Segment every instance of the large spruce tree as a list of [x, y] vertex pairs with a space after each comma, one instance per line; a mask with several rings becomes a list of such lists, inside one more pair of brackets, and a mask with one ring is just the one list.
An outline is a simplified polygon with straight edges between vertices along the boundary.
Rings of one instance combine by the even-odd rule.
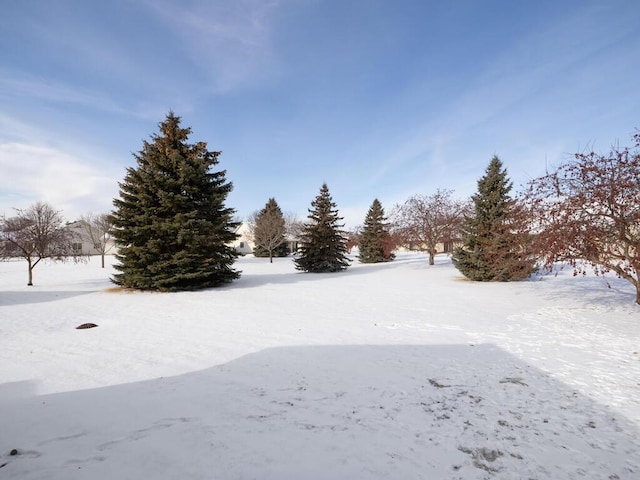
[[361, 263], [373, 263], [386, 262], [394, 259], [396, 257], [392, 252], [392, 245], [391, 238], [383, 207], [378, 199], [374, 199], [365, 219], [364, 227], [360, 236], [359, 245], [359, 253], [358, 258]]
[[340, 223], [341, 219], [336, 205], [333, 201], [326, 184], [323, 184], [317, 197], [311, 204], [313, 208], [309, 210], [308, 221], [304, 224], [301, 239], [300, 256], [295, 259], [296, 269], [316, 273], [341, 271], [349, 267], [349, 261], [347, 257], [346, 240], [342, 229], [344, 225]]
[[524, 221], [515, 202], [509, 195], [512, 185], [499, 158], [494, 156], [486, 170], [485, 174], [478, 182], [478, 191], [472, 198], [474, 206], [474, 215], [466, 218], [463, 228], [463, 244], [454, 251], [452, 260], [456, 268], [469, 279], [477, 281], [506, 281], [517, 280], [529, 277], [535, 271], [535, 260], [531, 255], [527, 247], [528, 233], [524, 227]]
[[255, 222], [253, 234], [255, 246], [253, 250], [254, 257], [269, 257], [271, 263], [274, 257], [287, 256], [289, 251], [285, 236], [286, 232], [286, 226], [284, 216], [279, 206], [274, 198], [270, 198], [263, 209], [259, 211], [255, 218]]
[[120, 183], [120, 196], [114, 200], [115, 210], [112, 215], [114, 239], [119, 246], [114, 283], [126, 288], [167, 291], [196, 289], [219, 286], [238, 278], [239, 273], [232, 268], [238, 253], [228, 244], [237, 237], [234, 231], [237, 225], [231, 220], [234, 210], [225, 206], [226, 199], [233, 185], [225, 179], [225, 171], [210, 171], [218, 162], [219, 152], [208, 151], [206, 142], [188, 143], [191, 128], [180, 128], [181, 119], [170, 112], [159, 126], [159, 134], [152, 135], [150, 142], [144, 141], [142, 150], [134, 155], [138, 166], [128, 168], [124, 181]]

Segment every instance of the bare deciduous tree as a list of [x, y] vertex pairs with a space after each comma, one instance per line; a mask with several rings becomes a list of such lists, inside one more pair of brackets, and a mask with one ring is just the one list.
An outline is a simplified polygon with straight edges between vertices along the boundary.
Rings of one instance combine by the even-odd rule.
[[640, 132], [634, 136], [635, 149], [613, 147], [606, 156], [592, 152], [575, 154], [573, 160], [560, 165], [555, 171], [530, 182], [524, 198], [533, 218], [534, 248], [546, 268], [550, 270], [554, 262], [566, 262], [574, 268], [574, 272], [583, 274], [590, 268], [598, 275], [611, 271], [632, 284], [636, 290], [636, 303], [640, 304]]
[[439, 189], [434, 194], [426, 196], [422, 195], [415, 195], [409, 198], [404, 204], [396, 205], [391, 215], [395, 225], [394, 232], [400, 236], [402, 244], [409, 245], [414, 249], [429, 252], [429, 264], [433, 266], [438, 244], [452, 241], [460, 238], [460, 230], [464, 217], [469, 211], [469, 202], [458, 200], [452, 198], [453, 190]]
[[291, 240], [295, 240], [299, 239], [302, 233], [304, 227], [304, 223], [295, 213], [291, 212], [285, 212], [284, 214], [286, 234]]
[[105, 269], [105, 255], [112, 249], [114, 244], [111, 241], [111, 232], [114, 227], [109, 214], [97, 214], [89, 213], [81, 217], [80, 221], [84, 236], [91, 244], [95, 250], [99, 252], [101, 256], [101, 266]]
[[260, 211], [258, 210], [257, 210], [252, 213], [246, 218], [245, 223], [246, 223], [248, 232], [247, 233], [248, 237], [253, 241], [254, 241], [254, 236], [256, 221], [257, 216], [258, 216]]
[[[283, 215], [285, 222], [285, 235], [289, 241], [296, 243], [301, 237], [304, 226], [304, 222], [300, 220], [296, 213], [290, 212], [284, 212]], [[256, 219], [261, 211], [255, 211], [247, 217], [245, 222], [247, 226], [249, 238], [255, 243], [255, 233]]]
[[60, 212], [55, 210], [48, 204], [44, 202], [37, 202], [24, 210], [16, 209], [16, 216], [9, 218], [3, 217], [0, 222], [0, 230], [1, 240], [0, 251], [3, 257], [20, 257], [28, 261], [28, 285], [33, 286], [33, 269], [42, 259], [50, 259], [58, 261], [64, 261], [71, 258], [76, 261], [84, 259], [74, 247], [74, 243], [77, 239], [77, 234], [67, 227]]
[[286, 231], [285, 220], [281, 210], [274, 198], [270, 198], [263, 209], [254, 217], [253, 237], [255, 245], [254, 254], [256, 254], [256, 250], [262, 250], [267, 254], [272, 264], [274, 254], [279, 247], [285, 247], [286, 237]]

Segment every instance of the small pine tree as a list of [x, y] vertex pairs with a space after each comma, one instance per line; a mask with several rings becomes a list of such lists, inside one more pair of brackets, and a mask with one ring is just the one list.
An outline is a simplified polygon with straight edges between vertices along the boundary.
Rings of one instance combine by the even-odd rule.
[[253, 232], [255, 247], [252, 254], [257, 257], [269, 257], [271, 263], [274, 256], [280, 257], [288, 255], [289, 251], [285, 236], [286, 232], [286, 226], [284, 216], [279, 206], [274, 198], [270, 198], [263, 209], [257, 215], [255, 219], [254, 234]]
[[361, 263], [373, 263], [386, 262], [394, 259], [395, 257], [391, 250], [391, 238], [383, 207], [377, 198], [374, 200], [366, 216], [363, 230], [360, 236], [359, 245], [359, 253], [358, 258]]
[[239, 273], [231, 268], [238, 254], [228, 245], [238, 236], [233, 232], [238, 224], [231, 221], [234, 210], [225, 207], [225, 201], [233, 185], [225, 180], [225, 171], [211, 172], [211, 167], [218, 164], [219, 152], [210, 152], [205, 142], [187, 143], [191, 128], [180, 128], [180, 119], [171, 112], [159, 126], [160, 133], [151, 136], [151, 142], [144, 141], [142, 150], [136, 154], [137, 168], [128, 168], [124, 180], [120, 185], [120, 197], [114, 200], [115, 210], [111, 217], [114, 227], [113, 236], [120, 248], [116, 256], [119, 263], [115, 267], [118, 272], [112, 279], [115, 284], [128, 288], [165, 291], [186, 290], [219, 286], [238, 278]]
[[486, 170], [485, 174], [478, 182], [478, 191], [472, 198], [474, 205], [475, 214], [465, 220], [463, 228], [463, 245], [455, 250], [452, 259], [454, 266], [469, 279], [477, 281], [506, 281], [517, 280], [529, 277], [535, 270], [535, 260], [529, 254], [526, 244], [529, 235], [523, 232], [523, 227], [518, 208], [509, 195], [512, 185], [499, 158], [494, 156]]
[[315, 273], [344, 271], [350, 265], [347, 256], [346, 241], [342, 229], [344, 225], [340, 224], [341, 218], [329, 192], [327, 185], [323, 184], [317, 197], [311, 204], [313, 208], [309, 210], [308, 222], [304, 224], [301, 239], [300, 256], [295, 259], [296, 268], [303, 271]]

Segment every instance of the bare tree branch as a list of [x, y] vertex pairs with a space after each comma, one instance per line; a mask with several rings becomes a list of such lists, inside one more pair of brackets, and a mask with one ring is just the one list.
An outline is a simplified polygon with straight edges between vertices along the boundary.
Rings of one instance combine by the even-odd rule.
[[101, 255], [101, 262], [102, 268], [105, 268], [105, 255], [113, 248], [114, 244], [111, 240], [111, 233], [113, 229], [113, 224], [110, 215], [105, 213], [99, 214], [89, 213], [81, 217], [80, 221], [84, 236], [91, 244], [94, 249]]
[[534, 245], [546, 268], [550, 270], [554, 262], [566, 262], [573, 266], [575, 274], [584, 274], [589, 266], [597, 275], [612, 271], [636, 287], [636, 302], [640, 304], [640, 285], [638, 277], [640, 270], [640, 134], [635, 134], [635, 149], [614, 147], [608, 154], [603, 155], [592, 152], [575, 154], [571, 160], [559, 166], [556, 170], [530, 182], [524, 200], [529, 210], [536, 235]]
[[16, 216], [9, 218], [3, 217], [0, 221], [0, 255], [4, 258], [18, 257], [27, 260], [28, 266], [28, 286], [33, 285], [33, 269], [42, 259], [51, 259], [57, 261], [64, 261], [70, 259], [81, 261], [87, 259], [74, 247], [74, 243], [79, 240], [77, 234], [66, 225], [60, 212], [55, 210], [48, 204], [44, 202], [37, 202], [25, 210], [16, 209]]
[[429, 253], [429, 264], [433, 266], [438, 244], [460, 239], [460, 230], [464, 217], [470, 210], [469, 202], [452, 199], [453, 190], [438, 189], [434, 194], [426, 196], [422, 195], [415, 195], [409, 198], [404, 204], [396, 205], [392, 213], [392, 218], [395, 225], [395, 233], [400, 236], [402, 244], [411, 248]]
[[254, 219], [253, 230], [253, 234], [255, 246], [254, 255], [256, 250], [264, 250], [267, 254], [272, 264], [273, 262], [273, 256], [277, 249], [286, 242], [286, 223], [281, 210], [274, 198], [270, 198], [263, 209], [258, 212]]

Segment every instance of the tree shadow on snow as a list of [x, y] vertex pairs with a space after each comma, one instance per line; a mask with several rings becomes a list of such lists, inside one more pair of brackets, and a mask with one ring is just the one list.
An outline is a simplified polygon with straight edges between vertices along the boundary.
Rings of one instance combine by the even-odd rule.
[[[569, 298], [578, 299], [586, 305], [610, 308], [618, 307], [622, 305], [636, 306], [634, 287], [628, 282], [613, 275], [599, 276], [591, 274], [574, 276], [571, 280], [557, 278], [554, 273], [534, 275], [531, 281], [553, 282], [553, 289], [549, 290], [546, 296], [551, 299], [564, 299]], [[560, 275], [571, 275], [570, 271], [560, 272]]]
[[[636, 424], [495, 346], [485, 345], [381, 346], [316, 346], [270, 348], [200, 372], [136, 383], [22, 399], [4, 403], [0, 444], [0, 477], [65, 479], [150, 478], [157, 480], [179, 478], [258, 478], [262, 479], [327, 478], [335, 479], [440, 478], [604, 478], [613, 479], [636, 478], [640, 471], [640, 436]], [[4, 454], [15, 448], [19, 455]]]
[[[312, 281], [335, 279], [355, 276], [373, 274], [382, 270], [389, 270], [397, 268], [407, 268], [408, 265], [417, 269], [437, 268], [450, 263], [450, 258], [445, 256], [439, 258], [435, 266], [428, 266], [428, 256], [412, 254], [405, 254], [392, 261], [372, 264], [360, 264], [356, 258], [351, 257], [353, 260], [350, 267], [343, 271], [327, 273], [311, 273], [294, 270], [287, 272], [268, 273], [271, 266], [268, 259], [259, 258], [251, 259], [244, 259], [255, 265], [261, 263], [263, 271], [257, 274], [252, 267], [252, 273], [243, 272], [238, 279], [223, 288], [252, 288], [270, 284], [288, 284]], [[273, 259], [277, 262], [293, 262], [293, 257]], [[242, 271], [242, 263], [234, 266]]]
[[50, 291], [33, 289], [29, 291], [4, 291], [0, 292], [0, 306], [5, 306], [31, 304], [51, 302], [75, 297], [88, 294], [95, 293], [94, 291]]
[[0, 405], [4, 402], [10, 402], [19, 399], [30, 397], [36, 395], [37, 391], [37, 382], [32, 380], [27, 380], [23, 381], [9, 382], [0, 385]]

